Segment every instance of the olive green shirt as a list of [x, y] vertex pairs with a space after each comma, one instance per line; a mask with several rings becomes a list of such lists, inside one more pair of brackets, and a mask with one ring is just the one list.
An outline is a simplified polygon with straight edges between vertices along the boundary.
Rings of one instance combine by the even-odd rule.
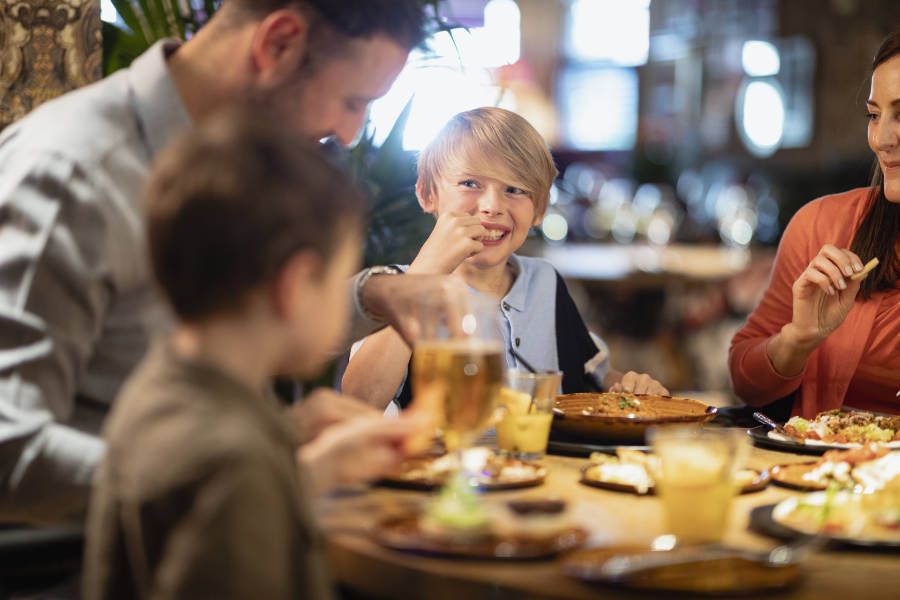
[[332, 598], [332, 584], [322, 534], [316, 525], [295, 458], [296, 443], [274, 398], [248, 387], [211, 365], [176, 358], [165, 344], [158, 343], [152, 349], [121, 391], [105, 429], [107, 452], [99, 470], [89, 512], [84, 574], [85, 600], [265, 598], [269, 600]]

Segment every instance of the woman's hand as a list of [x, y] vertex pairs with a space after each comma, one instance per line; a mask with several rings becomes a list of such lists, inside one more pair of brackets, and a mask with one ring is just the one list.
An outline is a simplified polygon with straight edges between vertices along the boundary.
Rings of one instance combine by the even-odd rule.
[[444, 213], [438, 217], [434, 228], [413, 262], [408, 269], [408, 273], [427, 273], [450, 274], [466, 259], [483, 249], [482, 237], [486, 234], [486, 230], [481, 224], [480, 218], [463, 213]]
[[792, 286], [793, 301], [792, 334], [801, 343], [818, 346], [829, 335], [841, 325], [852, 308], [862, 280], [851, 280], [849, 276], [862, 270], [863, 264], [859, 257], [848, 249], [840, 249], [830, 244], [823, 247]]

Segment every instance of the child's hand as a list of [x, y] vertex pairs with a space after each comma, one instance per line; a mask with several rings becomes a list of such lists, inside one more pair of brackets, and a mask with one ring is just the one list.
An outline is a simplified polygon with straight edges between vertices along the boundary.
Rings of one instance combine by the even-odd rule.
[[623, 375], [621, 379], [609, 388], [609, 392], [623, 392], [641, 394], [656, 394], [668, 396], [670, 392], [660, 383], [647, 374], [638, 373], [633, 371], [629, 371]]
[[428, 425], [421, 418], [405, 415], [398, 418], [382, 418], [360, 417], [339, 423], [325, 429], [316, 439], [300, 448], [297, 453], [297, 460], [306, 466], [314, 488], [312, 492], [316, 495], [325, 494], [340, 486], [375, 480], [400, 464], [408, 455], [405, 446], [408, 437]]
[[487, 230], [482, 226], [480, 217], [461, 213], [445, 213], [439, 216], [433, 230], [408, 270], [409, 273], [433, 273], [448, 274], [453, 272], [464, 260], [482, 250], [484, 246], [481, 240]]
[[303, 444], [317, 437], [325, 428], [345, 420], [366, 416], [371, 417], [379, 417], [382, 413], [373, 407], [355, 398], [340, 394], [330, 389], [320, 388], [315, 390], [301, 401], [294, 404], [287, 408], [287, 415], [294, 427], [299, 443]]

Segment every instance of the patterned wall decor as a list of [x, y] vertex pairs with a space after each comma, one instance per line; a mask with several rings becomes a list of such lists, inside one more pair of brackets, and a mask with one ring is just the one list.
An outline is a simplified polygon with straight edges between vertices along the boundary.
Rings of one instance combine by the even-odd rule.
[[102, 62], [102, 42], [99, 0], [0, 0], [0, 129], [19, 118], [40, 104], [65, 92], [100, 79]]

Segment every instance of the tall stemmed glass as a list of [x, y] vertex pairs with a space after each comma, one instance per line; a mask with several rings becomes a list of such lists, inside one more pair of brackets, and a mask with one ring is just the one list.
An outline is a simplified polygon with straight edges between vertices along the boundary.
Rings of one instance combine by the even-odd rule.
[[411, 372], [414, 403], [439, 415], [444, 443], [449, 452], [455, 452], [462, 463], [462, 451], [470, 447], [484, 430], [490, 426], [496, 399], [502, 383], [505, 368], [502, 339], [499, 328], [497, 301], [481, 295], [472, 294], [468, 297], [463, 310], [456, 314], [440, 312], [425, 304], [420, 320], [423, 329], [414, 349]]

